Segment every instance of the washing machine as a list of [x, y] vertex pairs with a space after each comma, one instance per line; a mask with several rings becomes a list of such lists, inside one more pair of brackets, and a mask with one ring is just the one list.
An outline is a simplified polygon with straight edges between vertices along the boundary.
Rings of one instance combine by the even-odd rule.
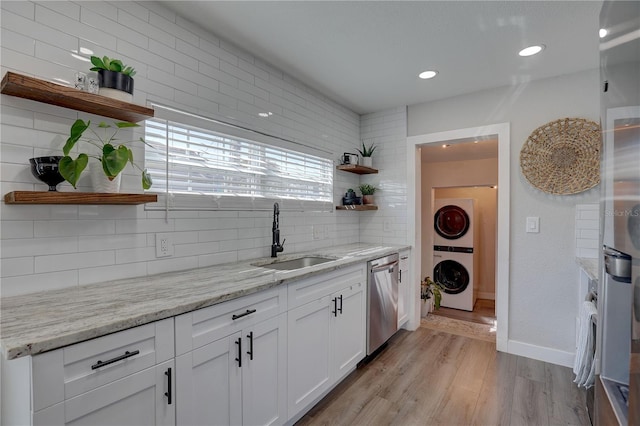
[[475, 232], [474, 228], [475, 216], [474, 199], [434, 199], [434, 240], [433, 244], [436, 246], [448, 246], [474, 248]]
[[477, 274], [476, 257], [473, 247], [434, 246], [434, 261], [433, 280], [443, 285], [445, 289], [442, 294], [441, 306], [464, 310], [468, 311], [472, 311], [476, 300], [476, 293], [474, 290], [474, 286]]

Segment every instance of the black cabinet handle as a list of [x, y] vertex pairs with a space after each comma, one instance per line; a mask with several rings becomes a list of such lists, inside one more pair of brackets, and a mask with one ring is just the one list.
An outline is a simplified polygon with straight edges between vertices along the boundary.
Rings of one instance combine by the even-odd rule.
[[163, 395], [167, 396], [168, 400], [168, 405], [172, 405], [172, 369], [168, 368], [166, 372], [164, 373], [167, 377], [167, 381], [168, 391]]
[[103, 361], [98, 360], [97, 363], [91, 366], [91, 369], [94, 370], [105, 366], [136, 355], [139, 354], [139, 350], [136, 350], [132, 352], [126, 351], [124, 354], [103, 362]]
[[341, 294], [339, 297], [340, 303], [340, 307], [338, 309], [339, 313], [342, 314], [343, 302], [343, 297]]
[[337, 297], [336, 297], [332, 299], [334, 304], [334, 307], [332, 312], [334, 315], [334, 317], [337, 317], [338, 310], [337, 305]]
[[232, 315], [232, 320], [235, 320], [251, 314], [256, 312], [256, 309], [247, 309], [244, 313]]
[[403, 282], [402, 281], [402, 270], [400, 270], [399, 273], [399, 283]]
[[238, 362], [238, 367], [240, 367], [241, 369], [242, 363], [242, 355], [241, 342], [242, 340], [240, 336], [235, 342], [238, 347], [238, 357], [234, 359]]
[[251, 331], [247, 336], [247, 337], [249, 340], [249, 349], [247, 352], [248, 355], [250, 360], [253, 360], [253, 331]]

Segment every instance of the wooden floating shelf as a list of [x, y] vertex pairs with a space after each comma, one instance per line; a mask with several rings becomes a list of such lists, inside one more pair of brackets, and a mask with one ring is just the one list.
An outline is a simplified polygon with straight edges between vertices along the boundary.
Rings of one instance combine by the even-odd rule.
[[78, 90], [74, 88], [11, 72], [7, 72], [2, 80], [0, 93], [55, 105], [115, 119], [135, 123], [154, 116], [154, 110], [145, 106], [125, 102], [107, 97]]
[[354, 165], [348, 164], [350, 165], [340, 165], [335, 167], [339, 170], [340, 170], [353, 173], [362, 175], [363, 174], [377, 174], [378, 170], [376, 169], [363, 166], [359, 165]]
[[374, 210], [378, 210], [378, 206], [374, 205], [348, 205], [346, 206], [336, 206], [336, 210], [342, 210], [359, 211]]
[[116, 193], [99, 193], [77, 192], [37, 191], [16, 191], [5, 194], [4, 198], [5, 204], [61, 204], [106, 205], [135, 205], [153, 202], [157, 202], [157, 194], [138, 194]]

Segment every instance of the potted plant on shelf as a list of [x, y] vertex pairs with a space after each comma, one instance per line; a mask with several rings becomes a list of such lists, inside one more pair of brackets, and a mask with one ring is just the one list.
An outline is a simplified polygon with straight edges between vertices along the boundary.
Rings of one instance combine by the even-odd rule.
[[424, 316], [435, 308], [436, 310], [440, 308], [440, 305], [442, 297], [442, 291], [444, 291], [444, 287], [440, 284], [435, 282], [428, 276], [421, 281], [421, 298], [423, 301], [423, 311], [422, 316]]
[[[145, 190], [151, 188], [152, 180], [146, 169], [142, 169], [134, 163], [132, 150], [124, 144], [135, 142], [131, 141], [119, 143], [116, 135], [120, 129], [138, 127], [138, 124], [126, 122], [114, 122], [114, 126], [101, 122], [97, 125], [97, 129], [90, 127], [91, 122], [77, 119], [71, 127], [69, 136], [63, 148], [64, 155], [59, 162], [59, 171], [62, 176], [67, 181], [75, 188], [82, 173], [86, 167], [90, 157], [99, 161], [92, 165], [91, 178], [95, 192], [118, 192], [121, 172], [129, 162], [142, 172], [142, 186]], [[68, 155], [77, 143], [82, 140], [98, 148], [100, 153], [96, 155], [80, 153], [75, 160]], [[81, 139], [87, 129], [92, 134], [88, 137]], [[139, 138], [141, 142], [146, 144], [143, 138]]]
[[368, 184], [364, 183], [366, 184], [360, 184], [358, 187], [363, 196], [362, 199], [363, 204], [368, 205], [372, 205], [374, 204], [374, 200], [373, 195], [377, 189], [375, 186]]
[[372, 166], [372, 155], [376, 148], [376, 147], [373, 143], [367, 148], [364, 142], [362, 144], [362, 150], [358, 149], [357, 150], [360, 154], [362, 158], [362, 163], [363, 166], [371, 168]]
[[106, 56], [102, 58], [95, 56], [91, 56], [91, 62], [94, 66], [89, 70], [98, 72], [99, 94], [105, 96], [127, 102], [131, 102], [133, 98], [133, 92], [134, 84], [133, 77], [136, 73], [133, 67], [124, 65], [121, 60], [115, 59], [111, 59]]

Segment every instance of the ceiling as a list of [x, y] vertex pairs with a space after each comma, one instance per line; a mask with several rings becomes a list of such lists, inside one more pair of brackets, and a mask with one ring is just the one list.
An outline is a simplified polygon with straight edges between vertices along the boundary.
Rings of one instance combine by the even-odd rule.
[[[598, 17], [602, 1], [286, 1], [162, 1], [170, 9], [267, 62], [357, 113], [362, 114], [399, 106], [416, 104], [506, 85], [525, 84], [529, 81], [598, 67]], [[547, 46], [541, 54], [526, 58], [518, 57], [517, 52], [528, 45], [541, 43]], [[416, 74], [427, 69], [435, 69], [440, 73], [432, 80], [420, 80]]]

